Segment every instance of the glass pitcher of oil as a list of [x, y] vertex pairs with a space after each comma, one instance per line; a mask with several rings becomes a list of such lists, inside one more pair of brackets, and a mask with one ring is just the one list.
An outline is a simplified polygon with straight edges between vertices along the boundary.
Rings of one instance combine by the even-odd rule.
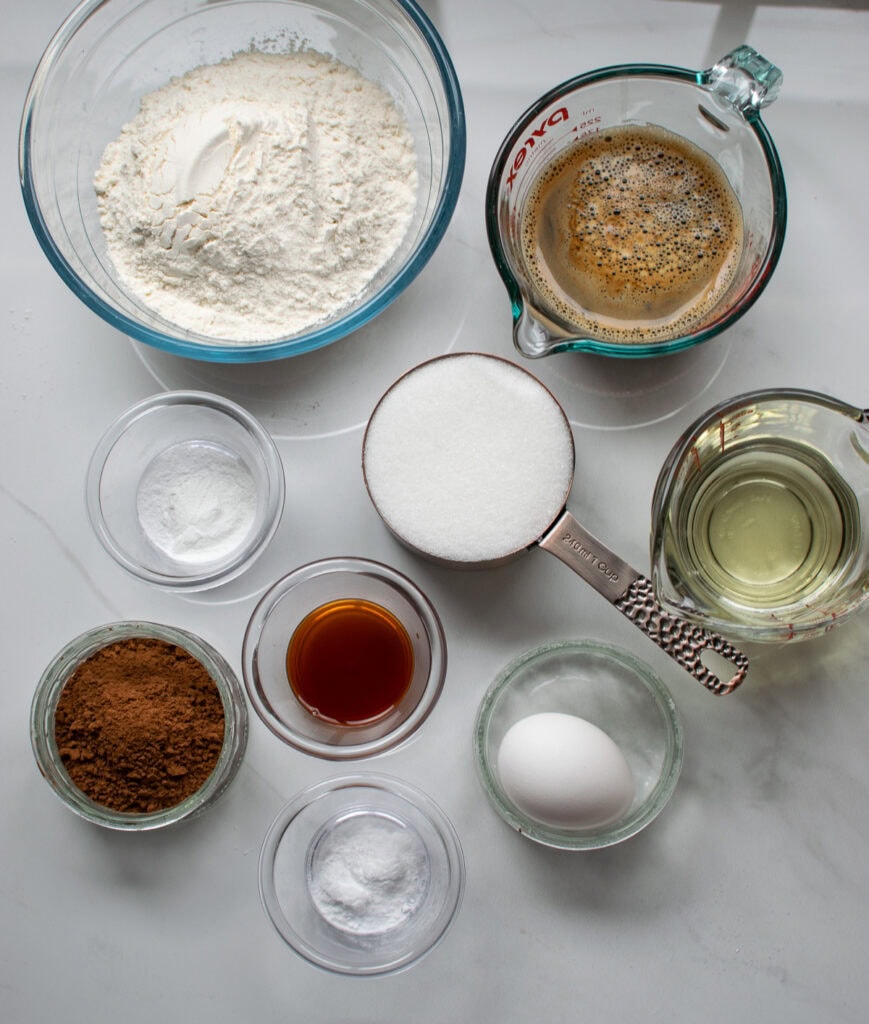
[[791, 389], [773, 389], [746, 393], [713, 408], [697, 420], [676, 443], [660, 472], [652, 504], [652, 580], [658, 602], [673, 612], [726, 635], [763, 642], [803, 639], [823, 633], [869, 603], [869, 412], [815, 392]]

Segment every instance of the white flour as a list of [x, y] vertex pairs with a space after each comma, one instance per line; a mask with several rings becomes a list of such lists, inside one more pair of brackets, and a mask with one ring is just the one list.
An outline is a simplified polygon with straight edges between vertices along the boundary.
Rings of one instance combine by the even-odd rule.
[[143, 303], [181, 328], [233, 341], [263, 341], [297, 333], [333, 315], [360, 293], [398, 248], [410, 224], [416, 200], [417, 174], [414, 144], [404, 120], [387, 92], [342, 63], [310, 50], [284, 55], [245, 51], [218, 65], [201, 66], [144, 97], [138, 114], [106, 148], [94, 182], [108, 251], [118, 273]]

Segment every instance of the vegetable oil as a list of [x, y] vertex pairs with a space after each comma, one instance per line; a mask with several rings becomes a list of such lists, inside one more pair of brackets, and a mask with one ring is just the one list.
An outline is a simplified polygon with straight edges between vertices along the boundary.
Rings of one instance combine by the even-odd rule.
[[680, 575], [691, 575], [713, 608], [740, 607], [767, 610], [823, 601], [825, 592], [840, 578], [859, 547], [859, 513], [855, 494], [830, 463], [815, 449], [793, 441], [762, 438], [739, 444], [714, 455], [712, 447], [698, 443], [694, 451], [703, 452], [705, 461], [691, 481], [680, 505], [674, 534], [682, 540], [675, 544], [673, 569]]

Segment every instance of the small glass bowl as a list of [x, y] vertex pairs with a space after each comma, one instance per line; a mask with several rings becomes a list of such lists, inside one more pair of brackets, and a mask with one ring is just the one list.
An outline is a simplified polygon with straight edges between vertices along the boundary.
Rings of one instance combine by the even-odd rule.
[[[30, 731], [32, 748], [41, 773], [64, 804], [81, 817], [97, 825], [120, 831], [143, 831], [156, 830], [195, 817], [211, 806], [223, 793], [234, 778], [243, 758], [248, 734], [248, 715], [241, 687], [230, 665], [213, 647], [192, 633], [169, 626], [149, 622], [127, 621], [100, 626], [75, 638], [58, 653], [45, 670], [37, 686], [31, 706]], [[62, 763], [55, 737], [55, 713], [60, 696], [66, 684], [80, 665], [105, 646], [128, 638], [156, 638], [178, 646], [195, 658], [205, 667], [217, 687], [224, 708], [225, 726], [223, 746], [213, 771], [201, 788], [173, 807], [150, 813], [119, 812], [91, 800], [73, 782]]]
[[[97, 445], [87, 471], [86, 496], [89, 519], [101, 543], [118, 564], [135, 576], [158, 586], [196, 591], [223, 584], [244, 572], [264, 550], [276, 531], [283, 513], [285, 484], [282, 462], [272, 438], [254, 417], [234, 403], [216, 395], [194, 391], [173, 391], [150, 397], [128, 409], [108, 429]], [[224, 460], [240, 460], [251, 475], [256, 494], [256, 505], [252, 520], [231, 547], [223, 545], [210, 557], [173, 553], [148, 534], [138, 511], [139, 486], [154, 461], [176, 446], [189, 452], [209, 450]]]
[[[446, 643], [440, 619], [425, 595], [407, 578], [384, 564], [357, 558], [331, 558], [301, 566], [275, 583], [259, 602], [252, 615], [244, 639], [242, 657], [243, 678], [251, 704], [268, 728], [285, 742], [299, 750], [325, 759], [340, 760], [364, 758], [393, 749], [410, 737], [428, 717], [441, 693], [446, 671]], [[413, 647], [414, 663], [413, 676], [405, 695], [388, 714], [369, 724], [347, 726], [331, 723], [315, 716], [296, 697], [288, 680], [286, 662], [288, 646], [296, 629], [309, 613], [324, 605], [342, 599], [359, 599], [375, 603], [393, 614], [405, 629]]]
[[[683, 754], [683, 733], [677, 710], [667, 687], [647, 665], [620, 648], [588, 640], [550, 642], [522, 654], [499, 673], [482, 700], [474, 727], [474, 747], [479, 778], [495, 810], [512, 828], [540, 844], [567, 850], [585, 850], [613, 845], [635, 835], [660, 813], [672, 795], [681, 770]], [[634, 798], [630, 807], [619, 819], [601, 827], [573, 830], [550, 827], [529, 817], [507, 797], [498, 779], [497, 762], [501, 741], [510, 727], [525, 717], [542, 712], [557, 712], [581, 717], [602, 729], [617, 745], [628, 762], [634, 781]]]
[[[85, 0], [69, 15], [49, 43], [35, 73], [24, 107], [19, 139], [19, 174], [25, 206], [37, 239], [55, 270], [78, 298], [121, 333], [167, 352], [199, 360], [234, 363], [272, 360], [308, 352], [342, 338], [383, 312], [420, 273], [441, 241], [455, 209], [464, 172], [466, 129], [460, 86], [448, 52], [427, 15], [410, 0], [90, 0]], [[408, 123], [417, 154], [418, 188], [411, 222], [399, 248], [362, 292], [327, 320], [297, 334], [248, 344], [186, 330], [152, 311], [124, 284], [107, 253], [93, 181], [105, 147], [137, 113], [142, 97], [200, 65], [215, 64], [251, 47], [274, 53], [311, 48], [341, 61], [387, 91]]]
[[[384, 975], [408, 968], [438, 944], [453, 921], [463, 898], [465, 877], [464, 860], [458, 836], [445, 814], [427, 795], [407, 783], [384, 775], [362, 773], [328, 779], [301, 792], [281, 810], [265, 837], [258, 866], [262, 904], [279, 934], [301, 957], [326, 970], [349, 975]], [[402, 903], [383, 892], [381, 928], [372, 909], [358, 897], [342, 903], [341, 876], [328, 878], [329, 860], [343, 840], [351, 856], [364, 856], [364, 848], [352, 845], [352, 833], [367, 829], [368, 851], [383, 856], [384, 882], [392, 889], [397, 876], [414, 872], [416, 885]], [[383, 847], [375, 846], [372, 837], [382, 836]]]

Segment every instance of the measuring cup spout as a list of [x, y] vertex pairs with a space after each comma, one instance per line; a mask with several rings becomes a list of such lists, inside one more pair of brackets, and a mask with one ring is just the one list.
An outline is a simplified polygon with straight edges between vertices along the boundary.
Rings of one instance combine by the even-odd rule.
[[[524, 356], [530, 358], [538, 358], [557, 352], [580, 346], [580, 340], [557, 327], [529, 305], [527, 299], [523, 299], [514, 320], [513, 333], [515, 347]], [[514, 314], [518, 310], [514, 306]]]

